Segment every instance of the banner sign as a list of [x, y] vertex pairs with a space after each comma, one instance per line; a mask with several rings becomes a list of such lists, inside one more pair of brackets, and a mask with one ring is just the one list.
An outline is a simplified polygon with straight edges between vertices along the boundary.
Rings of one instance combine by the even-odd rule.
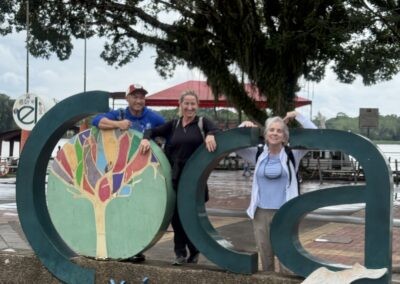
[[13, 117], [16, 124], [23, 130], [31, 131], [33, 128], [42, 116], [51, 108], [56, 104], [55, 100], [40, 96], [28, 93], [17, 98], [13, 106]]

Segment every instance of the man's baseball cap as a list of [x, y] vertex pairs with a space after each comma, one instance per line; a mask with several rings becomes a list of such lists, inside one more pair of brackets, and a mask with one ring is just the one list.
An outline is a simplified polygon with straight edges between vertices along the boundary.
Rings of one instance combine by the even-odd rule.
[[145, 95], [148, 93], [143, 87], [142, 85], [138, 84], [131, 84], [128, 88], [126, 92], [126, 96], [129, 95], [133, 94], [138, 93]]

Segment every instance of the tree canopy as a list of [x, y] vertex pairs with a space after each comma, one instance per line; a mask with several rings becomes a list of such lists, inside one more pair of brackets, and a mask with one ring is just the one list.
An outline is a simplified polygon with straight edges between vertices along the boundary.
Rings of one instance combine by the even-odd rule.
[[10, 99], [7, 95], [3, 94], [0, 93], [0, 133], [4, 131], [7, 131], [12, 129], [16, 129], [17, 127], [14, 121], [12, 112], [14, 103], [15, 101]]
[[[378, 127], [369, 129], [365, 128], [360, 129], [359, 124], [359, 117], [350, 117], [340, 112], [337, 117], [326, 120], [326, 128], [331, 129], [335, 129], [339, 130], [348, 131], [366, 136], [373, 140], [388, 141], [394, 141], [398, 142], [400, 139], [400, 117], [395, 115], [391, 115], [379, 116], [379, 120]], [[313, 121], [318, 123], [318, 117]]]
[[[256, 0], [206, 1], [167, 0], [157, 1], [131, 0], [30, 0], [31, 37], [28, 50], [35, 56], [47, 57], [54, 52], [61, 59], [67, 59], [71, 54], [73, 38], [84, 38], [85, 30], [88, 37], [96, 35], [107, 39], [101, 57], [110, 64], [120, 66], [132, 62], [147, 45], [155, 47], [157, 52], [155, 67], [161, 76], [169, 77], [178, 64], [186, 64], [190, 68], [197, 68], [203, 72], [214, 94], [225, 94], [234, 105], [256, 120], [263, 121], [267, 115], [265, 110], [259, 109], [246, 94], [243, 84], [247, 80], [257, 87], [262, 95], [267, 97], [273, 114], [281, 115], [294, 107], [294, 96], [299, 89], [298, 82], [301, 77], [318, 83], [323, 77], [329, 63], [340, 81], [350, 83], [359, 75], [365, 84], [373, 84], [381, 80], [390, 80], [398, 71], [400, 58], [399, 35], [399, 1], [376, 1], [354, 0], [348, 1], [326, 0]], [[3, 0], [0, 4], [0, 33], [4, 34], [25, 29], [26, 1], [16, 0]]]

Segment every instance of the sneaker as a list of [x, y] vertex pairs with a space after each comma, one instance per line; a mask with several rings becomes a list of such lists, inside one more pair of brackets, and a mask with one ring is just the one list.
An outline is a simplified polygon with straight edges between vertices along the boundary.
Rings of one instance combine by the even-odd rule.
[[177, 265], [181, 265], [185, 263], [186, 263], [186, 258], [182, 256], [177, 256], [174, 261], [173, 264], [174, 265], [179, 266]]
[[190, 255], [187, 260], [187, 263], [194, 263], [194, 264], [198, 263], [200, 253], [198, 252], [193, 255]]
[[145, 260], [145, 255], [141, 253], [138, 254], [132, 257], [132, 262], [144, 262]]
[[135, 263], [144, 262], [145, 260], [145, 255], [141, 253], [138, 254], [123, 260], [121, 261], [126, 262], [131, 262]]

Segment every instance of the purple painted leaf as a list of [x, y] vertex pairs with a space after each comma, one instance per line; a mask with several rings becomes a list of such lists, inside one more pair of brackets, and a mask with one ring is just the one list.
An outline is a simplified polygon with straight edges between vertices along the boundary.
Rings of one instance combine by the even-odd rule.
[[112, 175], [113, 181], [113, 188], [112, 193], [114, 193], [118, 191], [120, 189], [123, 177], [123, 173], [116, 173], [118, 174], [114, 174]]
[[78, 134], [78, 138], [82, 146], [84, 144], [87, 138], [88, 137], [89, 137], [91, 133], [90, 134], [90, 129], [86, 130]]

